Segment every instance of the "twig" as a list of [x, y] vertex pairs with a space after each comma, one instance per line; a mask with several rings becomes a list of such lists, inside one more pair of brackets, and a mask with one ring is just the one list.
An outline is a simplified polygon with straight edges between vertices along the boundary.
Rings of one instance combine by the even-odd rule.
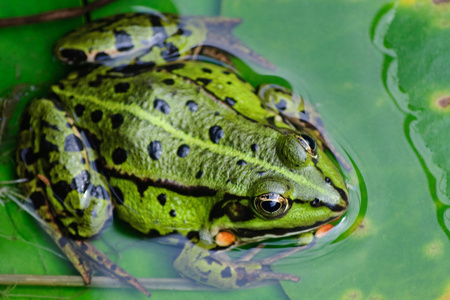
[[68, 8], [50, 11], [35, 15], [17, 17], [7, 18], [0, 19], [0, 28], [18, 26], [28, 24], [40, 23], [45, 22], [69, 18], [77, 17], [103, 6], [115, 1], [117, 0], [98, 0], [87, 5], [82, 7]]
[[[29, 275], [7, 274], [0, 274], [0, 285], [7, 285], [42, 286], [78, 287], [86, 287], [86, 286], [81, 276], [65, 276], [43, 275]], [[214, 290], [214, 288], [195, 283], [187, 279], [157, 278], [140, 278], [139, 281], [147, 288], [151, 290], [187, 290]], [[129, 286], [113, 278], [101, 276], [92, 277], [92, 280], [88, 287], [103, 288], [127, 288]]]

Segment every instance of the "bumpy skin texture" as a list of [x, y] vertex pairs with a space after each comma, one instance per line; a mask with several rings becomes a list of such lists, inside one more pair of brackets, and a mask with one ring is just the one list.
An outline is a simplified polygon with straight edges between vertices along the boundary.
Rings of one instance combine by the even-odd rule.
[[[199, 33], [173, 16], [166, 17], [130, 14], [127, 18], [110, 18], [87, 26], [72, 33], [56, 46], [61, 58], [81, 52], [63, 52], [64, 48], [85, 52], [87, 58], [103, 52], [113, 59], [113, 54], [131, 51], [144, 39], [139, 32], [127, 32], [128, 25], [139, 21], [146, 26], [160, 24], [164, 27], [151, 27], [145, 39], [150, 41], [164, 30], [166, 39], [143, 52], [130, 64], [130, 59], [108, 66], [73, 73], [53, 87], [49, 98], [34, 100], [23, 120], [17, 148], [18, 174], [30, 180], [22, 185], [45, 221], [58, 224], [61, 231], [74, 237], [87, 238], [99, 233], [110, 218], [113, 205], [120, 217], [142, 233], [155, 232], [165, 235], [175, 231], [193, 238], [194, 250], [189, 242], [176, 262], [176, 267], [184, 275], [215, 286], [226, 288], [240, 287], [256, 281], [271, 278], [268, 272], [260, 273], [263, 266], [257, 263], [223, 263], [211, 264], [212, 255], [206, 249], [215, 248], [215, 236], [220, 232], [231, 232], [239, 243], [262, 240], [268, 237], [291, 235], [313, 229], [338, 217], [346, 210], [348, 200], [344, 182], [339, 172], [320, 147], [314, 147], [314, 140], [306, 143], [302, 133], [293, 131], [276, 110], [261, 104], [281, 94], [276, 88], [266, 89], [262, 101], [251, 86], [228, 68], [200, 61], [188, 61], [159, 64], [174, 58], [171, 51], [166, 57], [161, 50], [171, 41], [171, 49], [190, 51], [186, 44], [193, 39], [192, 45], [201, 44], [206, 26], [197, 26]], [[285, 201], [286, 211], [274, 217], [266, 214], [255, 201], [260, 195], [280, 195]], [[125, 41], [124, 35], [132, 37], [132, 46], [117, 48], [118, 41]], [[143, 66], [142, 53], [154, 53], [154, 57]], [[167, 32], [174, 32], [183, 37], [178, 45]], [[102, 27], [106, 38], [94, 39]], [[95, 40], [91, 45], [82, 40], [83, 35]], [[290, 92], [283, 91], [283, 96], [292, 101]], [[66, 247], [57, 237], [56, 241], [61, 248]], [[82, 273], [86, 268], [79, 263], [78, 270]], [[98, 260], [95, 252], [89, 259]], [[197, 256], [197, 261], [192, 261], [192, 255]]]

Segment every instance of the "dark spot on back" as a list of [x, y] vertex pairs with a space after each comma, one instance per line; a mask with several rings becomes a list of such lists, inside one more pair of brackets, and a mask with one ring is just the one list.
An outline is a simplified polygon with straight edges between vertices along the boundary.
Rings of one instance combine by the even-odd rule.
[[96, 54], [94, 60], [98, 62], [101, 62], [106, 61], [111, 59], [109, 55], [107, 53], [103, 52], [100, 52]]
[[173, 85], [175, 83], [173, 79], [164, 79], [162, 82], [167, 85]]
[[287, 106], [287, 103], [285, 99], [279, 99], [281, 100], [277, 103], [275, 105], [278, 110], [282, 111], [286, 110]]
[[172, 210], [170, 210], [169, 214], [171, 217], [175, 217], [176, 216], [176, 212], [173, 208]]
[[84, 148], [83, 143], [79, 137], [78, 138], [75, 134], [71, 134], [67, 136], [66, 137], [64, 141], [64, 151], [69, 152], [79, 152], [83, 150]]
[[112, 125], [112, 129], [116, 129], [120, 127], [123, 123], [124, 119], [123, 115], [120, 113], [116, 113], [118, 114], [111, 115], [110, 117]]
[[164, 206], [166, 202], [166, 198], [167, 198], [166, 194], [162, 194], [164, 193], [160, 194], [157, 197], [158, 202], [162, 205], [160, 206]]
[[115, 85], [114, 88], [115, 93], [126, 93], [130, 87], [130, 84], [127, 82], [120, 82]]
[[202, 71], [206, 73], [212, 73], [212, 70], [208, 68], [202, 68]]
[[58, 182], [51, 185], [51, 186], [54, 197], [61, 203], [64, 203], [64, 201], [68, 193], [72, 191], [71, 185], [66, 182], [67, 181], [60, 181]]
[[213, 143], [218, 144], [220, 139], [221, 139], [224, 137], [224, 133], [221, 127], [216, 125], [214, 126], [212, 126], [209, 130], [209, 135], [210, 139]]
[[124, 149], [119, 147], [119, 148], [114, 149], [113, 153], [112, 154], [112, 161], [113, 159], [114, 164], [119, 165], [123, 163], [127, 160], [127, 151]]
[[197, 77], [196, 82], [200, 83], [204, 86], [208, 85], [212, 80], [213, 79], [202, 78], [198, 78]]
[[248, 165], [247, 164], [247, 162], [243, 160], [239, 160], [237, 163], [237, 165], [242, 166]]
[[231, 270], [229, 266], [226, 267], [226, 268], [221, 271], [221, 277], [224, 278], [230, 278], [232, 275]]
[[200, 179], [201, 178], [203, 174], [203, 170], [199, 170], [196, 174], [195, 178], [196, 176], [196, 179]]
[[251, 147], [252, 152], [254, 152], [258, 151], [259, 146], [257, 145], [259, 144], [254, 143], [256, 144], [252, 144]]
[[96, 110], [91, 113], [91, 118], [92, 122], [97, 123], [102, 119], [103, 113], [101, 110]]
[[165, 114], [168, 114], [170, 111], [170, 107], [168, 103], [165, 100], [156, 98], [154, 101], [153, 105], [156, 110], [160, 111]]
[[151, 141], [148, 148], [149, 154], [149, 156], [154, 160], [158, 160], [160, 157], [162, 153], [162, 145], [160, 141]]
[[114, 30], [114, 35], [116, 40], [115, 45], [118, 51], [123, 52], [123, 51], [127, 51], [133, 48], [134, 47], [131, 36], [125, 31], [123, 30], [119, 30], [121, 31]]
[[226, 97], [225, 100], [225, 101], [228, 105], [233, 106], [236, 104], [236, 100], [235, 99], [230, 97]]
[[198, 110], [198, 104], [192, 100], [190, 100], [186, 102], [186, 106], [188, 106], [188, 107], [192, 113], [193, 112], [194, 112]]
[[188, 145], [184, 144], [180, 146], [177, 151], [177, 155], [182, 158], [186, 157], [189, 153], [190, 151], [190, 147]]
[[83, 114], [85, 110], [85, 106], [80, 104], [77, 104], [75, 107], [75, 114], [79, 117], [81, 117]]

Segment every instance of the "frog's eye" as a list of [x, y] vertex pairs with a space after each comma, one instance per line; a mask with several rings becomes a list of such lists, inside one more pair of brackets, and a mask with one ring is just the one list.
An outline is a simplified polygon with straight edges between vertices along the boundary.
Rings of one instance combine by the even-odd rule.
[[286, 214], [289, 208], [289, 204], [288, 200], [279, 194], [275, 193], [267, 193], [256, 197], [254, 201], [254, 207], [257, 213], [258, 213], [264, 217], [270, 219], [275, 219], [281, 217]]
[[317, 151], [316, 144], [315, 140], [311, 137], [305, 134], [301, 134], [303, 135], [297, 136], [297, 138], [298, 140], [303, 147], [310, 155], [314, 157], [317, 155]]

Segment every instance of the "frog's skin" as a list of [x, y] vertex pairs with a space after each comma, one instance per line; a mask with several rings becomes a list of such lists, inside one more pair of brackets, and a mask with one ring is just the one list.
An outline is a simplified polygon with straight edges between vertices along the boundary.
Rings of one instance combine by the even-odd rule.
[[[145, 38], [135, 36], [136, 32], [125, 32], [126, 25], [142, 22], [146, 26], [159, 23], [166, 27], [148, 28], [148, 34], [155, 36], [162, 32], [177, 31], [156, 15], [129, 14], [96, 22], [70, 34], [56, 45], [57, 56], [62, 58], [61, 50], [68, 49], [86, 51], [86, 58], [96, 51], [108, 52], [110, 58], [116, 60], [113, 66], [103, 66], [75, 72], [54, 86], [49, 97], [32, 101], [23, 119], [17, 145], [18, 175], [29, 179], [22, 187], [48, 226], [44, 227], [88, 282], [94, 266], [145, 291], [136, 280], [111, 262], [84, 239], [97, 235], [109, 222], [114, 207], [118, 216], [140, 232], [164, 235], [177, 232], [190, 239], [174, 264], [181, 274], [207, 284], [223, 288], [238, 288], [265, 279], [293, 279], [267, 270], [261, 263], [246, 261], [232, 262], [215, 255], [209, 249], [231, 246], [310, 231], [339, 217], [347, 209], [348, 197], [343, 178], [336, 167], [314, 140], [316, 136], [293, 130], [275, 110], [265, 105], [280, 90], [269, 86], [259, 98], [254, 88], [227, 67], [200, 61], [177, 61], [168, 63], [161, 45], [168, 45], [164, 41], [148, 50], [134, 52], [154, 56], [145, 64], [138, 62], [142, 57], [124, 57], [122, 66], [112, 54], [126, 51], [114, 48], [127, 34], [134, 42]], [[183, 25], [191, 31], [188, 37], [185, 29], [178, 35], [187, 52], [202, 44], [201, 39], [191, 43], [190, 37], [204, 37], [203, 28], [197, 34], [196, 28]], [[121, 37], [109, 35], [116, 42], [92, 40], [99, 31], [108, 36], [108, 32], [121, 32]], [[80, 36], [80, 32], [89, 37], [85, 42], [72, 42], [71, 36]], [[168, 33], [166, 37], [177, 49], [183, 49]], [[104, 46], [112, 49], [97, 50]]]

